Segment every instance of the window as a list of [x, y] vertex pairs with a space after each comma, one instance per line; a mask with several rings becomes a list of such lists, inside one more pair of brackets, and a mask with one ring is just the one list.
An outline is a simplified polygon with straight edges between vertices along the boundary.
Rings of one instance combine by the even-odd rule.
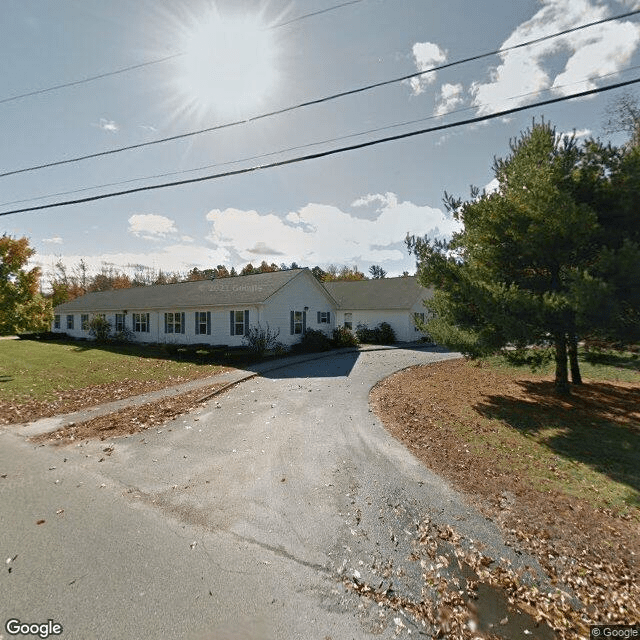
[[142, 332], [146, 333], [149, 332], [149, 313], [133, 313], [133, 328], [134, 332]]
[[195, 335], [211, 335], [211, 312], [199, 311], [201, 312], [195, 312]]
[[116, 313], [115, 316], [115, 330], [118, 334], [125, 331], [125, 314], [123, 313]]
[[59, 314], [56, 314], [54, 317], [54, 328], [56, 329], [60, 329], [61, 323]]
[[246, 335], [249, 327], [249, 310], [235, 310], [230, 312], [230, 335]]
[[350, 330], [352, 330], [353, 326], [352, 313], [347, 311], [344, 315], [344, 327]]
[[292, 335], [299, 334], [301, 335], [305, 333], [306, 329], [306, 312], [300, 311], [290, 311], [290, 332]]
[[165, 329], [165, 333], [185, 333], [184, 312], [170, 312], [164, 314]]
[[320, 310], [317, 314], [317, 323], [320, 324], [326, 323], [330, 323], [330, 312], [320, 312]]
[[422, 330], [418, 327], [417, 323], [423, 323], [425, 320], [425, 314], [416, 312], [415, 314], [414, 312], [414, 328], [416, 332], [418, 332]]
[[81, 314], [81, 327], [82, 331], [88, 331], [89, 329], [89, 314]]
[[74, 315], [72, 314], [68, 314], [67, 317], [67, 329], [74, 329]]

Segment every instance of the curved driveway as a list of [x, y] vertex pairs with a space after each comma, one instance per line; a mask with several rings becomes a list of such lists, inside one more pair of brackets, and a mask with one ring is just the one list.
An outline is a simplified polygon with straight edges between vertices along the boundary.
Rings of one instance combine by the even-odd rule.
[[17, 557], [3, 568], [0, 590], [2, 625], [10, 616], [34, 623], [51, 619], [64, 625], [63, 638], [99, 639], [149, 638], [328, 639], [395, 637], [397, 615], [367, 605], [342, 587], [341, 575], [359, 575], [377, 585], [384, 580], [383, 566], [405, 575], [394, 577], [394, 590], [420, 597], [420, 570], [407, 560], [417, 524], [426, 514], [436, 521], [450, 522], [475, 539], [482, 539], [494, 557], [510, 556], [492, 525], [470, 507], [440, 479], [429, 472], [385, 431], [368, 406], [368, 392], [377, 381], [404, 367], [455, 356], [435, 350], [395, 349], [336, 355], [271, 371], [245, 382], [192, 413], [164, 426], [129, 437], [63, 448], [35, 447], [11, 432], [0, 433], [0, 493], [2, 508], [0, 543], [3, 559]]

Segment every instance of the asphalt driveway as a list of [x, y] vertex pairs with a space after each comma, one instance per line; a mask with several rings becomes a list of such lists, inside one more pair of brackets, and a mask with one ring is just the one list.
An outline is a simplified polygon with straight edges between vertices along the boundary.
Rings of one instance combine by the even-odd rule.
[[440, 479], [429, 472], [385, 431], [368, 406], [368, 391], [379, 380], [404, 367], [455, 357], [439, 350], [395, 349], [336, 355], [271, 371], [246, 381], [192, 413], [159, 428], [110, 441], [82, 443], [68, 447], [35, 446], [16, 433], [0, 432], [0, 545], [3, 561], [0, 583], [1, 638], [7, 618], [40, 623], [51, 619], [63, 626], [62, 638], [87, 639], [154, 638], [331, 639], [389, 637], [412, 628], [410, 623], [367, 603], [343, 588], [341, 576], [359, 575], [364, 580], [381, 582], [380, 566], [396, 567], [394, 590], [421, 596], [420, 568], [407, 561], [418, 522], [427, 515], [436, 521], [454, 522], [461, 532], [483, 542], [492, 557], [513, 557], [492, 523], [472, 509]]

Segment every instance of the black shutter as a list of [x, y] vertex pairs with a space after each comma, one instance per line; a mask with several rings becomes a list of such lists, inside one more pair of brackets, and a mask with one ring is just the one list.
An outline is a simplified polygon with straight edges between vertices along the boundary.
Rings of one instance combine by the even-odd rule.
[[184, 334], [185, 334], [185, 312], [181, 312], [181, 333]]
[[303, 315], [302, 332], [303, 336], [306, 332], [306, 320], [307, 312], [305, 311], [303, 311]]
[[199, 335], [199, 312], [195, 312], [194, 314], [195, 318], [195, 335]]
[[207, 335], [210, 335], [211, 333], [211, 312], [209, 311], [207, 311]]
[[168, 331], [168, 315], [166, 312], [164, 315], [164, 329], [165, 335]]
[[249, 310], [245, 310], [244, 313], [244, 334], [246, 337], [249, 333]]
[[291, 311], [290, 314], [290, 334], [293, 335], [294, 333], [294, 311]]
[[320, 324], [321, 322], [321, 313], [319, 310], [317, 313], [317, 324]]
[[235, 330], [234, 323], [234, 311], [230, 311], [230, 334], [231, 336], [235, 335], [235, 333], [234, 328]]
[[331, 319], [330, 313], [328, 310], [327, 315], [327, 321], [330, 325]]

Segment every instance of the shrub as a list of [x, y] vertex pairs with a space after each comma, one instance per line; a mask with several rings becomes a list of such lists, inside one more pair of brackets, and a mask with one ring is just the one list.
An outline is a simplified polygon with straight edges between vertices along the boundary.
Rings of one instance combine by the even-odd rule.
[[361, 343], [389, 345], [396, 342], [396, 338], [395, 333], [390, 324], [386, 322], [382, 322], [373, 329], [361, 324], [357, 326], [356, 333], [357, 338]]
[[247, 333], [243, 338], [243, 343], [248, 347], [249, 351], [262, 358], [268, 351], [276, 350], [280, 345], [278, 338], [280, 331], [279, 329], [275, 332], [271, 330], [268, 324], [265, 329], [260, 324], [250, 326]]
[[98, 342], [107, 342], [111, 332], [111, 323], [105, 318], [101, 316], [94, 316], [89, 323], [90, 334], [94, 336]]
[[292, 351], [299, 353], [307, 353], [327, 351], [332, 348], [332, 342], [326, 334], [319, 330], [307, 329], [300, 341], [292, 346]]
[[115, 333], [111, 336], [111, 340], [116, 343], [125, 344], [131, 343], [135, 340], [135, 336], [134, 332], [130, 329], [125, 327], [124, 329], [120, 331]]
[[332, 339], [333, 346], [337, 348], [354, 347], [358, 346], [358, 339], [354, 333], [349, 329], [343, 326], [334, 329]]

